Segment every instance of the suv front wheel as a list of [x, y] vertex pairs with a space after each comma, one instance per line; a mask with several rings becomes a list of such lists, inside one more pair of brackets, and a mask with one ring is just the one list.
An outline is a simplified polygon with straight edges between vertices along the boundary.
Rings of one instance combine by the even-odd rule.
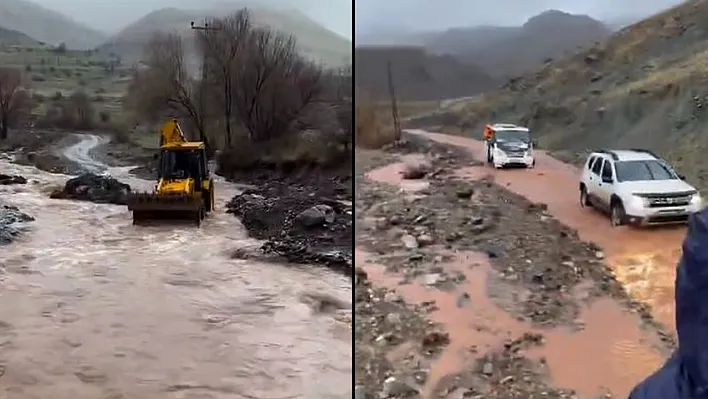
[[623, 205], [620, 201], [616, 201], [612, 203], [610, 211], [610, 217], [611, 225], [614, 227], [620, 226], [624, 224], [626, 215]]
[[587, 207], [591, 206], [591, 204], [588, 198], [587, 191], [587, 190], [584, 185], [580, 189], [580, 203], [581, 207]]

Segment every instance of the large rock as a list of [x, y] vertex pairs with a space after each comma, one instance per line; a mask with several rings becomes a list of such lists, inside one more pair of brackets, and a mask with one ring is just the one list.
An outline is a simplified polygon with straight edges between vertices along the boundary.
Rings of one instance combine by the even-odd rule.
[[35, 219], [30, 216], [21, 212], [16, 207], [10, 206], [0, 206], [0, 245], [9, 243], [26, 228], [25, 223]]
[[429, 161], [425, 160], [409, 160], [405, 163], [401, 174], [404, 179], [408, 179], [415, 180], [424, 178], [426, 175], [432, 171], [432, 165]]
[[296, 222], [307, 228], [326, 225], [333, 223], [335, 219], [335, 214], [334, 209], [330, 206], [322, 204], [318, 204], [302, 212], [295, 217]]
[[127, 197], [132, 188], [127, 184], [123, 183], [109, 176], [99, 175], [90, 173], [86, 173], [68, 180], [63, 189], [52, 192], [49, 198], [60, 199], [70, 199], [95, 202], [96, 203], [109, 203], [123, 205], [127, 204]]
[[17, 175], [8, 175], [0, 173], [0, 185], [27, 184], [27, 180], [25, 177]]

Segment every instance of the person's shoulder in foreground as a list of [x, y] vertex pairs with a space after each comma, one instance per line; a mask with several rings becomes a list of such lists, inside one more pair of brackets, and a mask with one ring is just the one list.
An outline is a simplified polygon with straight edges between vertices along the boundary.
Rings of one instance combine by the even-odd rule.
[[658, 370], [636, 386], [630, 394], [628, 399], [693, 399], [708, 398], [708, 210], [704, 210], [690, 217], [688, 231], [683, 244], [683, 253], [676, 272], [675, 296], [676, 302], [676, 326], [678, 338], [678, 348], [668, 361]]

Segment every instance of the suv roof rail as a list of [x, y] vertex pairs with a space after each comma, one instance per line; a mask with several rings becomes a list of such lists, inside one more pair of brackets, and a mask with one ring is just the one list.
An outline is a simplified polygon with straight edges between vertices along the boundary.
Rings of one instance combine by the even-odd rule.
[[606, 149], [596, 149], [598, 150], [594, 150], [594, 152], [606, 154], [611, 156], [614, 161], [618, 161], [619, 159], [618, 155], [614, 152], [610, 150]]
[[636, 152], [640, 152], [648, 154], [658, 159], [660, 159], [662, 158], [655, 153], [650, 150], [647, 149], [633, 148], [629, 150]]

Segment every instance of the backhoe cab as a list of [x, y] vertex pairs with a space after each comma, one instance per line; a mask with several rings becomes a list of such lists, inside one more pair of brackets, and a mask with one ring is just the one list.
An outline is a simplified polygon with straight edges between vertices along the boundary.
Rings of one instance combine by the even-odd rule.
[[164, 124], [161, 130], [160, 143], [160, 151], [157, 182], [153, 192], [133, 193], [128, 197], [128, 208], [133, 214], [133, 224], [139, 224], [144, 221], [159, 219], [191, 219], [199, 226], [206, 215], [214, 210], [214, 183], [209, 170], [204, 142], [191, 142], [187, 141], [177, 121], [173, 119]]

